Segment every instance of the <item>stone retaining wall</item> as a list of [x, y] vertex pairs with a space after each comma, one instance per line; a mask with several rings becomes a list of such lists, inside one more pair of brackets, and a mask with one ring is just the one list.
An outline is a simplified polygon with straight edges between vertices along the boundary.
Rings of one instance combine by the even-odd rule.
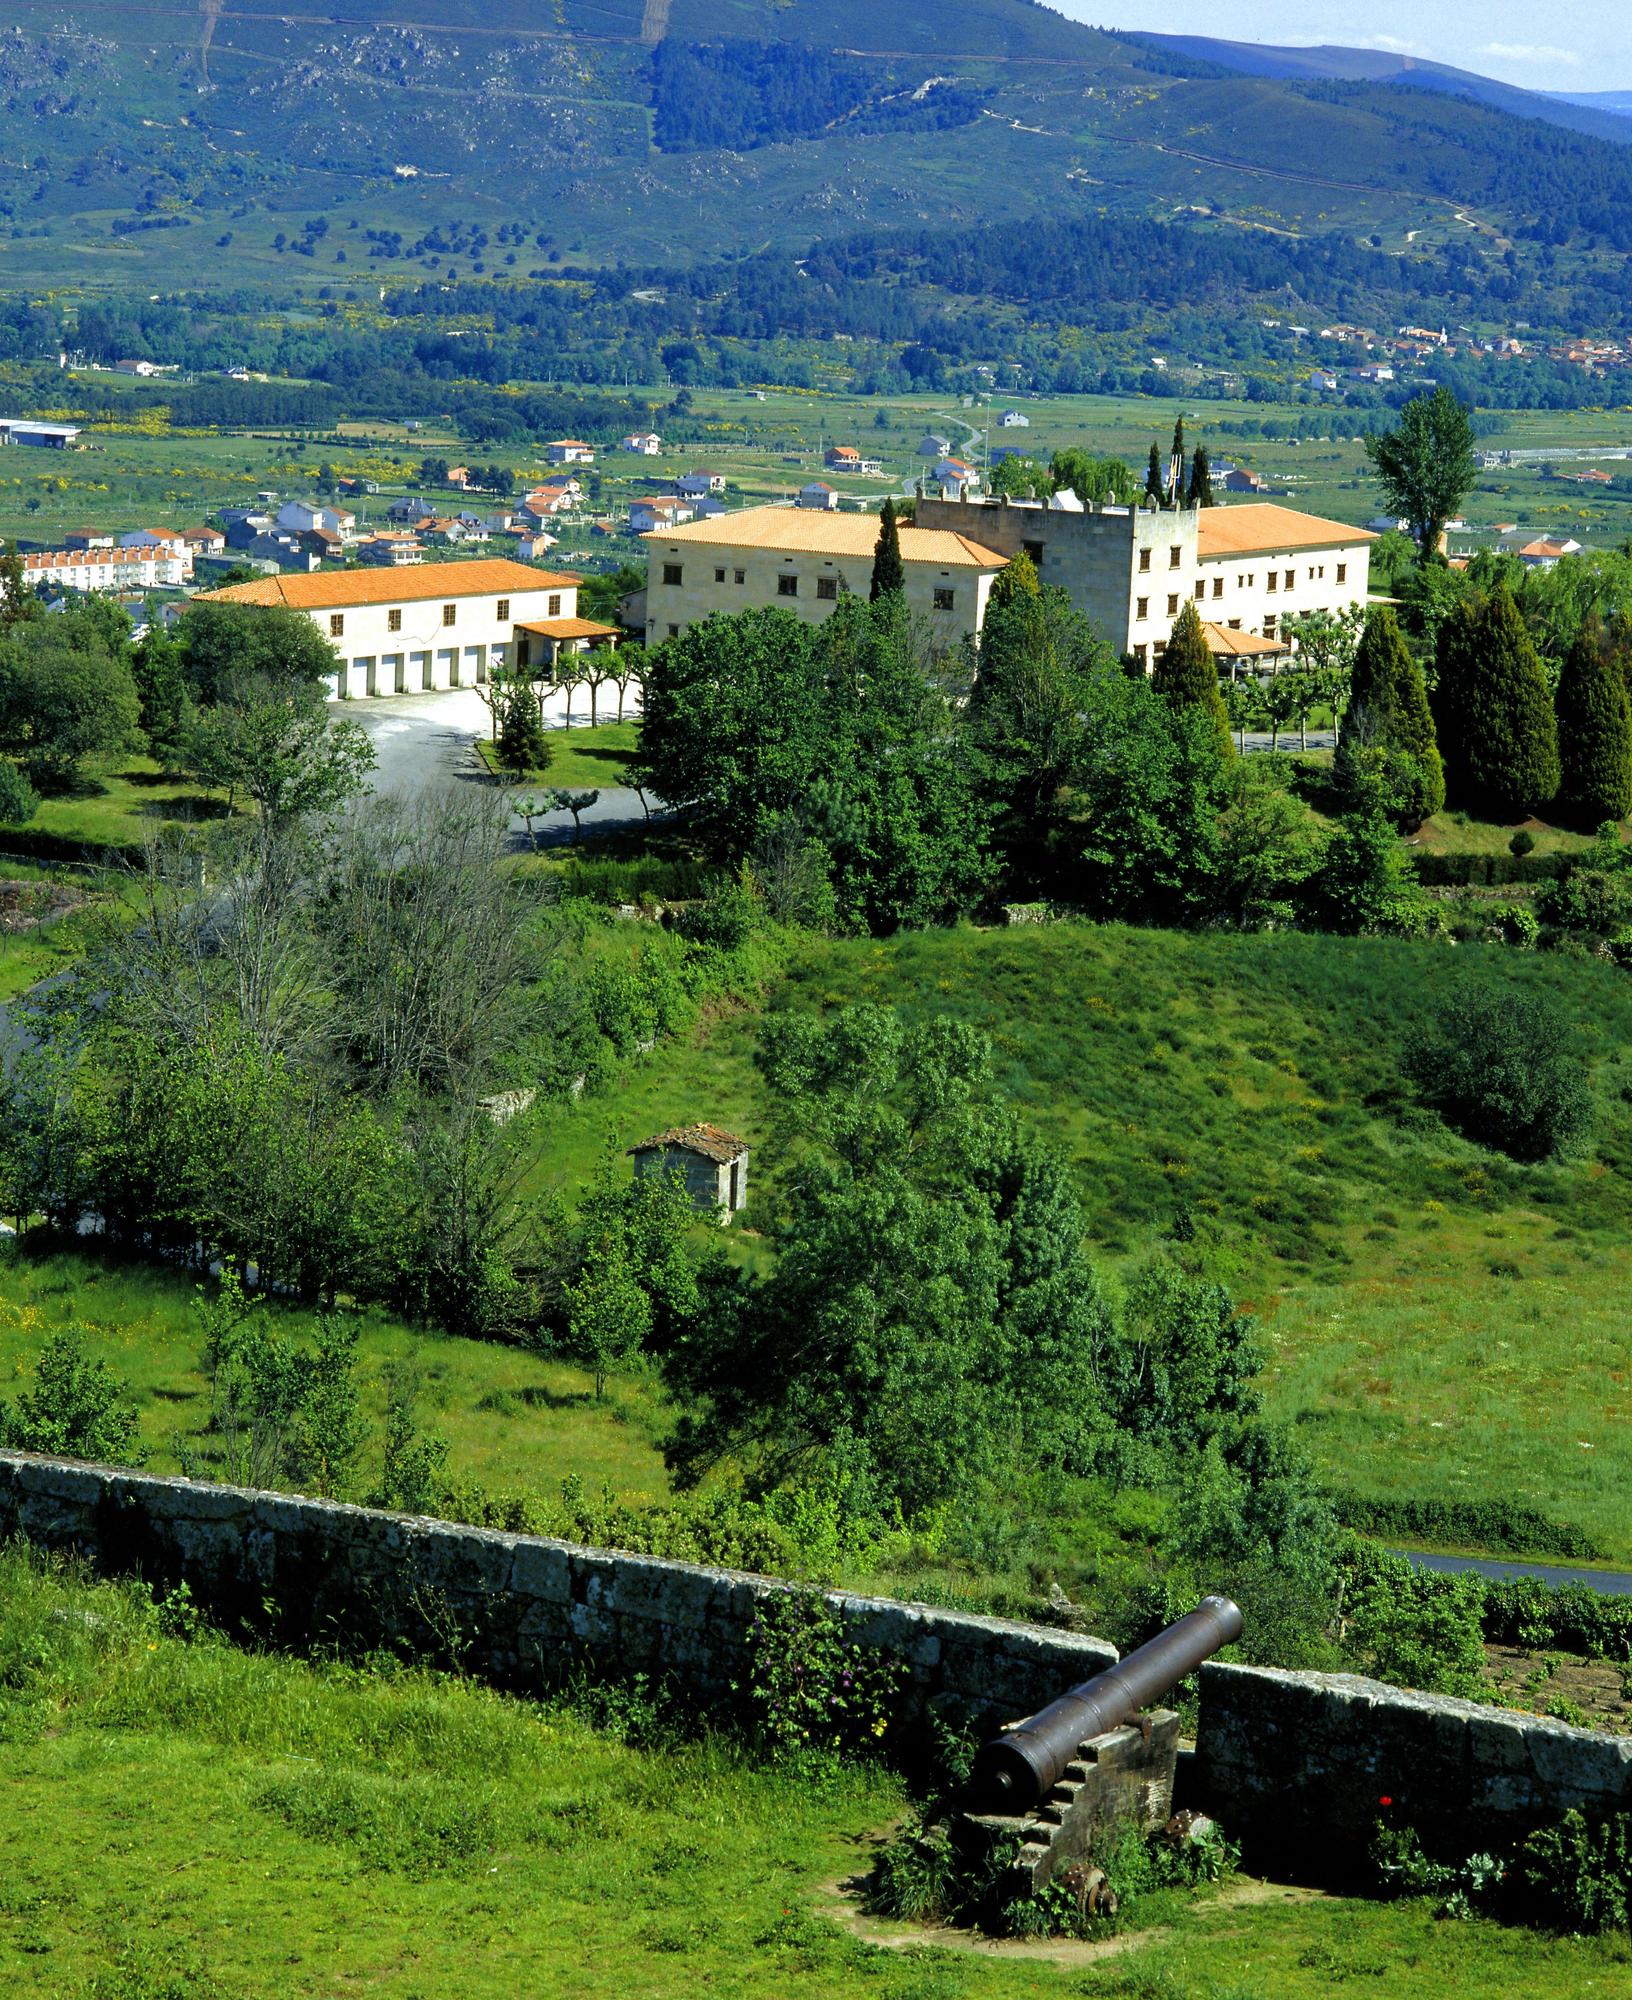
[[1365, 1846], [1380, 1819], [1443, 1835], [1465, 1849], [1492, 1846], [1576, 1807], [1592, 1810], [1632, 1809], [1632, 1741], [1470, 1701], [1410, 1692], [1361, 1677], [1208, 1663], [1203, 1667], [1194, 1782], [1202, 1802], [1232, 1832], [1299, 1857], [1305, 1870], [1319, 1874], [1323, 1858], [1340, 1864]]
[[[241, 1623], [291, 1645], [334, 1644], [349, 1649], [402, 1641], [516, 1692], [542, 1692], [581, 1663], [615, 1675], [664, 1675], [703, 1698], [725, 1695], [743, 1672], [745, 1636], [757, 1603], [781, 1587], [768, 1578], [326, 1502], [11, 1453], [0, 1453], [0, 1539], [21, 1536], [44, 1547], [79, 1550], [109, 1572], [137, 1573], [160, 1587], [185, 1581], [208, 1615], [231, 1628]], [[852, 1640], [900, 1658], [909, 1669], [903, 1719], [916, 1720], [933, 1699], [1022, 1717], [1117, 1659], [1115, 1648], [1099, 1639], [1031, 1625], [838, 1592], [827, 1594]]]

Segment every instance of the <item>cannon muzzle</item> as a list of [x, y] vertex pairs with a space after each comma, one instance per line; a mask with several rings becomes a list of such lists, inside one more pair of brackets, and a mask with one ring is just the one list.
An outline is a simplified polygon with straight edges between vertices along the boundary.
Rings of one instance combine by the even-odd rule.
[[1217, 1650], [1238, 1638], [1244, 1626], [1239, 1608], [1228, 1598], [1210, 1594], [1192, 1611], [1105, 1672], [1069, 1691], [1034, 1715], [986, 1743], [976, 1755], [971, 1780], [972, 1801], [979, 1810], [1018, 1816], [1033, 1810], [1054, 1787], [1083, 1744], [1132, 1720], [1141, 1708], [1170, 1690]]

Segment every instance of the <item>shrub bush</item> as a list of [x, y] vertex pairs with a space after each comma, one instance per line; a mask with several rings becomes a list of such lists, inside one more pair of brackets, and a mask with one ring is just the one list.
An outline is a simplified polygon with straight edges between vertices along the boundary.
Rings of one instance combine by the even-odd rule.
[[1522, 1160], [1538, 1161], [1559, 1153], [1583, 1137], [1590, 1125], [1592, 1106], [1588, 1066], [1575, 1049], [1569, 1025], [1555, 1004], [1498, 988], [1467, 986], [1443, 1007], [1436, 1028], [1416, 1036], [1406, 1050], [1404, 1069], [1425, 1100], [1468, 1137]]
[[1579, 1528], [1552, 1520], [1533, 1508], [1502, 1500], [1469, 1501], [1414, 1497], [1361, 1498], [1345, 1495], [1333, 1497], [1333, 1510], [1343, 1525], [1363, 1534], [1459, 1544], [1485, 1551], [1589, 1561], [1605, 1559], [1605, 1551]]

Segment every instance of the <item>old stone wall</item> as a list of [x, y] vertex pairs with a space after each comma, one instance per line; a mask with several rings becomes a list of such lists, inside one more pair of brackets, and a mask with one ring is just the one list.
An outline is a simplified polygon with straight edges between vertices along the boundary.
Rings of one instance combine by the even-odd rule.
[[1230, 1831], [1295, 1857], [1308, 1872], [1320, 1873], [1323, 1860], [1338, 1865], [1365, 1847], [1378, 1820], [1415, 1826], [1427, 1836], [1443, 1835], [1463, 1848], [1491, 1846], [1572, 1809], [1632, 1809], [1632, 1741], [1470, 1701], [1410, 1692], [1357, 1676], [1283, 1671], [1210, 1662], [1203, 1666], [1193, 1790]]
[[[744, 1670], [746, 1634], [758, 1602], [782, 1587], [767, 1578], [331, 1503], [12, 1453], [0, 1453], [0, 1539], [19, 1536], [49, 1548], [79, 1550], [108, 1572], [135, 1573], [166, 1588], [184, 1580], [210, 1616], [232, 1628], [241, 1621], [288, 1644], [332, 1644], [349, 1650], [398, 1641], [454, 1660], [463, 1670], [519, 1692], [543, 1692], [581, 1663], [613, 1674], [665, 1676], [704, 1699], [725, 1695]], [[827, 1595], [851, 1639], [905, 1663], [904, 1720], [914, 1721], [935, 1699], [1018, 1718], [1115, 1661], [1115, 1648], [1096, 1637], [836, 1591]]]

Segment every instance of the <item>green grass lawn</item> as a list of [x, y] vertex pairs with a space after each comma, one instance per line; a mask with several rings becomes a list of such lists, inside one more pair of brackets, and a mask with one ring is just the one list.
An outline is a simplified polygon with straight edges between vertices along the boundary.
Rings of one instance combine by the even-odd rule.
[[138, 849], [164, 825], [219, 820], [228, 815], [225, 795], [204, 789], [192, 778], [165, 773], [154, 759], [134, 756], [122, 759], [117, 769], [87, 772], [70, 792], [44, 797], [34, 818], [21, 828], [0, 827], [0, 847], [58, 852], [73, 845], [93, 853], [97, 850]]
[[[576, 1475], [591, 1494], [607, 1485], [634, 1501], [665, 1495], [668, 1481], [654, 1440], [662, 1420], [657, 1390], [638, 1379], [613, 1383], [599, 1404], [587, 1373], [525, 1350], [413, 1331], [381, 1314], [370, 1313], [361, 1326], [359, 1368], [365, 1411], [373, 1421], [373, 1447], [363, 1472], [364, 1484], [375, 1478], [389, 1371], [406, 1371], [419, 1383], [418, 1422], [449, 1442], [449, 1472], [457, 1479], [554, 1498], [563, 1480]], [[33, 1359], [49, 1333], [69, 1324], [84, 1328], [89, 1350], [109, 1362], [132, 1385], [141, 1414], [141, 1437], [150, 1469], [172, 1473], [209, 1460], [209, 1388], [198, 1366], [202, 1340], [192, 1309], [193, 1284], [177, 1272], [114, 1266], [93, 1256], [69, 1254], [32, 1258], [0, 1243], [0, 1397], [8, 1399], [32, 1378]], [[310, 1334], [310, 1317], [270, 1301], [261, 1309], [278, 1315], [297, 1338]]]
[[638, 750], [638, 722], [631, 720], [549, 731], [552, 759], [545, 770], [522, 773], [519, 778], [503, 772], [498, 762], [496, 747], [490, 740], [478, 740], [477, 751], [491, 771], [506, 782], [528, 788], [553, 787], [576, 790], [620, 787], [629, 785], [628, 769]]
[[816, 1782], [761, 1764], [723, 1738], [637, 1747], [569, 1706], [524, 1703], [410, 1669], [374, 1671], [245, 1653], [207, 1635], [189, 1643], [168, 1635], [139, 1587], [88, 1583], [10, 1552], [0, 1556], [0, 1786], [0, 1990], [50, 2000], [316, 2000], [363, 1992], [395, 2000], [570, 1994], [577, 2000], [691, 2000], [699, 1993], [784, 2000], [999, 2000], [1090, 1993], [1140, 2000], [1320, 2000], [1351, 1985], [1383, 2000], [1491, 2000], [1523, 1991], [1558, 1999], [1628, 1990], [1627, 1941], [1553, 1939], [1480, 1922], [1436, 1923], [1426, 1903], [1379, 1904], [1242, 1882], [1222, 1894], [1151, 1899], [1114, 1947], [956, 1950], [890, 1926], [891, 1948], [857, 1935], [844, 1891], [905, 1801], [893, 1777], [852, 1769]]

